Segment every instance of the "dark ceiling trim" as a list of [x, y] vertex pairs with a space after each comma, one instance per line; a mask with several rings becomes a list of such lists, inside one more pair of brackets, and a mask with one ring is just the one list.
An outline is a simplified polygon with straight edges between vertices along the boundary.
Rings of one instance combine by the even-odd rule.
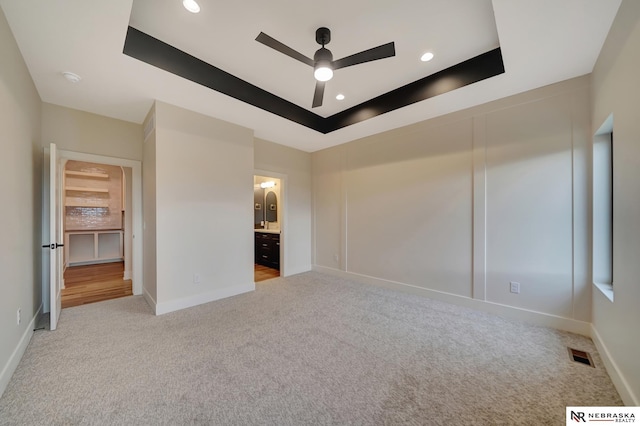
[[504, 67], [500, 47], [379, 96], [348, 109], [325, 118], [249, 83], [132, 27], [128, 27], [123, 53], [144, 62], [254, 106], [282, 117], [324, 134], [444, 93], [504, 73]]
[[311, 112], [211, 65], [151, 36], [129, 26], [124, 46], [123, 53], [134, 58], [234, 98], [318, 131], [323, 127], [323, 117]]
[[501, 74], [505, 72], [500, 47], [431, 75], [398, 88], [331, 116], [327, 118], [328, 126], [333, 131], [415, 103], [483, 80]]

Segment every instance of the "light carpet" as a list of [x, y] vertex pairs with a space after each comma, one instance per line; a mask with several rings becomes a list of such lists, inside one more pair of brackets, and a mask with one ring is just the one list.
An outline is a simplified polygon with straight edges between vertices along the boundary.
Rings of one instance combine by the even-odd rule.
[[[0, 402], [0, 425], [77, 424], [166, 425], [170, 424], [249, 425], [565, 425], [565, 406], [623, 405], [590, 338], [514, 321], [440, 302], [312, 272], [258, 283], [257, 291], [156, 317], [140, 295], [63, 310], [57, 331], [36, 331]], [[566, 346], [590, 352], [597, 368], [571, 362]]]

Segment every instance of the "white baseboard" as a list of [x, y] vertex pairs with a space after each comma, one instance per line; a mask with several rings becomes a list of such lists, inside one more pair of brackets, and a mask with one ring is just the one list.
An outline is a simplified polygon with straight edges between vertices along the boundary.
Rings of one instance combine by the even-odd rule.
[[4, 366], [0, 375], [0, 397], [1, 397], [10, 381], [11, 378], [24, 354], [25, 351], [33, 335], [35, 326], [42, 310], [42, 305], [41, 305], [30, 322], [27, 326], [20, 340], [14, 350], [5, 366]]
[[311, 265], [306, 265], [306, 266], [294, 268], [287, 268], [287, 269], [283, 275], [284, 276], [286, 277], [303, 273], [311, 271], [312, 269]]
[[191, 307], [240, 294], [256, 290], [255, 289], [255, 283], [253, 282], [243, 285], [238, 285], [215, 290], [208, 292], [165, 302], [155, 303], [155, 311], [156, 315], [160, 315], [171, 312]]
[[592, 339], [603, 361], [605, 368], [624, 403], [627, 406], [640, 406], [640, 399], [636, 396], [620, 371], [616, 363], [613, 359], [608, 349], [602, 340], [596, 328], [592, 324]]
[[483, 311], [508, 318], [518, 320], [537, 325], [545, 326], [586, 336], [591, 338], [591, 323], [577, 320], [500, 304], [424, 288], [404, 283], [387, 280], [316, 265], [314, 265], [313, 270], [319, 272], [341, 277], [368, 284], [421, 296], [469, 308]]
[[157, 315], [156, 308], [157, 303], [155, 299], [150, 295], [146, 288], [143, 288], [143, 296], [148, 305], [150, 306], [156, 315]]

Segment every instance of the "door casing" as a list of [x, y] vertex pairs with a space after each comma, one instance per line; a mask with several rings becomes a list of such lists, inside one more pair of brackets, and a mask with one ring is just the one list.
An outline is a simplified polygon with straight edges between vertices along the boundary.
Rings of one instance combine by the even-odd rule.
[[[127, 167], [131, 168], [132, 172], [132, 274], [132, 291], [134, 295], [142, 295], [143, 287], [143, 232], [142, 209], [142, 165], [141, 161], [125, 159], [58, 149], [57, 154], [59, 161], [73, 160]], [[46, 242], [49, 238], [48, 210], [49, 204], [48, 199], [49, 195], [48, 182], [46, 175], [43, 184], [42, 240]], [[49, 272], [48, 265], [44, 265], [42, 273], [42, 300], [44, 313], [49, 312], [50, 297], [49, 292]]]

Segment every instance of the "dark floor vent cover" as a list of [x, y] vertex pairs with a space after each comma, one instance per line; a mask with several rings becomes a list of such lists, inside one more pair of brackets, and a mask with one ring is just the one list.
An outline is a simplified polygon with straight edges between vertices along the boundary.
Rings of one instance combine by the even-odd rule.
[[595, 368], [594, 364], [589, 353], [587, 352], [571, 348], [568, 348], [569, 354], [572, 361], [584, 364]]

